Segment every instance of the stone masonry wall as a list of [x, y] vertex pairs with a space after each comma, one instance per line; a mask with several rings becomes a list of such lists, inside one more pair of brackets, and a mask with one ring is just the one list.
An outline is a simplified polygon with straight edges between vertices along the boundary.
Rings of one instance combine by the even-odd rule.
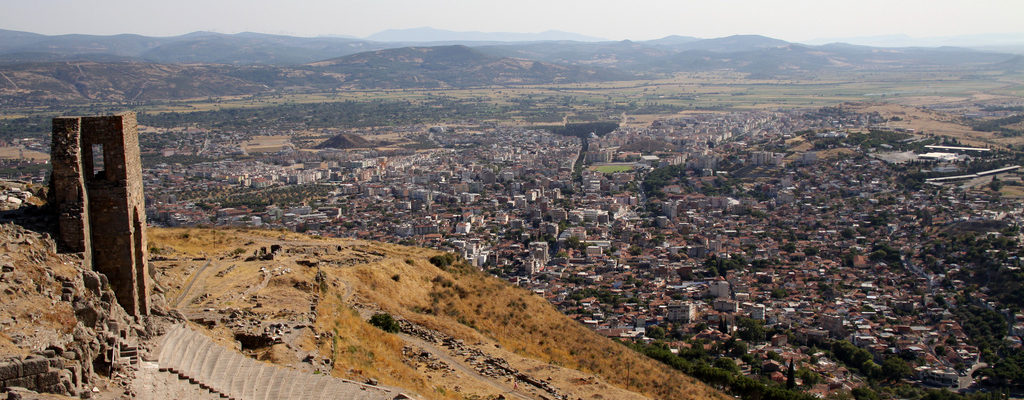
[[0, 363], [0, 389], [12, 387], [20, 387], [39, 392], [53, 393], [74, 395], [79, 393], [78, 385], [81, 378], [76, 366], [66, 366], [64, 358], [56, 357], [51, 354], [51, 357], [39, 356], [23, 360], [15, 359]]
[[56, 241], [59, 249], [66, 252], [82, 253], [86, 262], [91, 262], [91, 248], [88, 209], [88, 199], [86, 195], [82, 161], [80, 133], [81, 118], [55, 118], [53, 122], [52, 132], [51, 161], [52, 168], [50, 196], [58, 214], [59, 233]]
[[[52, 179], [55, 204], [61, 214], [58, 238], [62, 249], [73, 252], [82, 251], [95, 269], [108, 277], [113, 285], [119, 303], [130, 315], [147, 315], [150, 309], [149, 297], [151, 285], [147, 264], [148, 254], [145, 230], [146, 225], [136, 118], [134, 112], [114, 116], [57, 118], [53, 120], [53, 146], [51, 150], [54, 170]], [[102, 152], [94, 155], [94, 149]]]

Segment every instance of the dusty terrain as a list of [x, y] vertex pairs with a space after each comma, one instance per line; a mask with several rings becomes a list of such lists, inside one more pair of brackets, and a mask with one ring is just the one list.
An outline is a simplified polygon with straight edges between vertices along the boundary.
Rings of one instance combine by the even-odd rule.
[[996, 146], [1003, 147], [1007, 145], [1024, 143], [1024, 138], [1016, 137], [1000, 137], [991, 132], [976, 131], [961, 122], [961, 118], [954, 115], [917, 107], [888, 103], [857, 103], [853, 105], [853, 109], [862, 113], [877, 112], [888, 119], [896, 116], [899, 120], [887, 122], [887, 126], [895, 128], [913, 129], [917, 133], [953, 137], [968, 145], [986, 147]]
[[0, 159], [14, 159], [18, 160], [41, 161], [49, 160], [49, 154], [44, 153], [19, 147], [0, 146]]
[[[458, 264], [439, 268], [427, 260], [439, 251], [360, 241], [309, 237], [282, 231], [177, 229], [150, 229], [150, 244], [156, 278], [171, 307], [175, 307], [222, 342], [254, 357], [311, 372], [405, 388], [425, 398], [586, 398], [590, 399], [673, 398], [725, 398], [721, 394], [691, 378], [668, 369], [586, 329], [561, 314], [541, 298]], [[366, 321], [382, 311], [401, 321], [401, 333], [386, 333]], [[629, 383], [622, 370], [631, 368]]]

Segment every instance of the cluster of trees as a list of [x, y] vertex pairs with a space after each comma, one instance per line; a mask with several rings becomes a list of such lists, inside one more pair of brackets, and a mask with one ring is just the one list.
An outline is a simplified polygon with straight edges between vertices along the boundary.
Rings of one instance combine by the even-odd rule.
[[22, 118], [0, 119], [0, 142], [8, 142], [17, 139], [29, 138], [50, 137], [46, 133], [51, 132], [51, 119], [47, 117], [24, 117]]
[[831, 345], [831, 352], [834, 357], [848, 366], [857, 370], [862, 374], [871, 379], [880, 380], [886, 380], [892, 382], [898, 382], [900, 379], [912, 376], [913, 371], [910, 365], [902, 358], [898, 356], [889, 356], [882, 361], [882, 366], [876, 363], [873, 356], [867, 351], [852, 344], [844, 340], [836, 340]]
[[[201, 199], [197, 199], [200, 206], [210, 207], [211, 204], [218, 204], [222, 207], [239, 207], [243, 206], [255, 211], [264, 211], [267, 206], [275, 204], [298, 204], [307, 203], [314, 200], [325, 198], [334, 188], [328, 185], [308, 184], [296, 185], [281, 186], [263, 189], [254, 189], [241, 192], [235, 192], [220, 194]], [[202, 196], [202, 193], [194, 193], [193, 196]], [[183, 195], [183, 200], [191, 197]]]
[[893, 150], [900, 151], [920, 150], [925, 145], [933, 144], [937, 143], [938, 139], [930, 139], [922, 141], [910, 143], [905, 141], [913, 136], [908, 134], [897, 132], [878, 130], [870, 130], [869, 133], [849, 133], [846, 138], [819, 138], [811, 136], [808, 137], [814, 145], [815, 150], [821, 150], [839, 147], [854, 147], [875, 148], [889, 146], [888, 148]]
[[598, 136], [602, 136], [613, 131], [619, 127], [618, 122], [588, 122], [584, 123], [569, 123], [561, 127], [553, 127], [552, 130], [553, 133], [565, 136], [574, 136], [584, 138], [588, 137], [592, 133]]
[[971, 128], [977, 131], [992, 132], [996, 132], [1003, 136], [1014, 137], [1024, 135], [1024, 130], [1009, 128], [1007, 126], [1015, 125], [1024, 122], [1024, 114], [1018, 114], [1001, 118], [986, 120], [975, 120], [970, 122]]
[[731, 360], [723, 357], [712, 360], [703, 352], [683, 351], [678, 355], [673, 354], [665, 344], [658, 342], [651, 344], [632, 344], [633, 349], [645, 355], [696, 378], [710, 385], [721, 388], [730, 393], [740, 396], [745, 399], [766, 400], [806, 400], [817, 399], [814, 396], [775, 384], [742, 375]]
[[868, 255], [869, 260], [876, 262], [884, 262], [892, 266], [898, 266], [902, 258], [901, 251], [890, 246], [886, 243], [877, 243], [872, 247], [872, 251]]
[[747, 268], [748, 262], [745, 257], [739, 254], [730, 254], [729, 257], [719, 257], [716, 255], [712, 255], [706, 259], [705, 258], [704, 265], [708, 276], [726, 276], [727, 272], [731, 270], [739, 270]]
[[991, 378], [991, 383], [1000, 387], [1012, 387], [1021, 388], [1024, 384], [1024, 349], [1011, 347], [1002, 339], [1007, 335], [1008, 324], [1001, 314], [993, 310], [974, 305], [960, 306], [954, 311], [971, 343], [979, 348], [982, 359], [990, 363], [990, 367], [981, 370], [978, 374]]
[[41, 173], [41, 171], [49, 171], [52, 167], [47, 163], [26, 163], [19, 160], [4, 160], [0, 159], [0, 178], [17, 178], [26, 175], [37, 175]]
[[686, 167], [682, 165], [672, 165], [668, 166], [662, 167], [653, 170], [646, 175], [642, 184], [644, 190], [648, 196], [655, 197], [663, 197], [664, 195], [661, 189], [668, 185], [672, 184], [685, 175]]

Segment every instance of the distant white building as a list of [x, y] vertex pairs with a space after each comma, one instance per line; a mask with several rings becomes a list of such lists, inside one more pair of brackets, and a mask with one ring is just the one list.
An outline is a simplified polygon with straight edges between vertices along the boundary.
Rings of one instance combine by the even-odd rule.
[[666, 320], [673, 322], [680, 322], [687, 323], [695, 321], [699, 318], [699, 309], [697, 303], [688, 301], [672, 301], [667, 307]]
[[716, 311], [731, 313], [735, 313], [739, 311], [739, 303], [733, 300], [719, 298], [714, 301], [713, 306]]
[[531, 242], [529, 245], [529, 249], [530, 257], [535, 260], [543, 264], [549, 262], [549, 244], [546, 242]]
[[813, 151], [809, 151], [802, 154], [800, 160], [801, 163], [806, 165], [809, 164], [815, 164], [818, 160], [818, 156], [817, 152]]
[[959, 385], [959, 377], [957, 373], [951, 369], [939, 368], [930, 368], [922, 366], [917, 368], [916, 371], [919, 379], [923, 382], [930, 385], [944, 387], [953, 387]]
[[719, 299], [726, 299], [731, 298], [731, 293], [730, 286], [729, 282], [725, 281], [715, 281], [711, 283], [709, 288], [709, 292], [712, 297]]

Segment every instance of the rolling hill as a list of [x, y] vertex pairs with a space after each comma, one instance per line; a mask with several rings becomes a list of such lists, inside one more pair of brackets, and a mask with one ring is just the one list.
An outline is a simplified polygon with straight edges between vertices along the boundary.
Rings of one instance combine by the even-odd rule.
[[331, 148], [338, 149], [363, 148], [371, 146], [371, 143], [359, 136], [346, 133], [343, 133], [332, 137], [318, 144], [315, 148], [320, 149]]
[[580, 82], [632, 79], [632, 74], [580, 66], [568, 66], [518, 59], [489, 56], [464, 46], [439, 46], [435, 47], [390, 49], [364, 53], [298, 66], [199, 64], [173, 63], [68, 61], [23, 63], [0, 65], [0, 98], [16, 103], [36, 104], [54, 101], [74, 102], [89, 101], [137, 102], [271, 93], [280, 91], [295, 92], [327, 91], [350, 88], [427, 88]]
[[621, 72], [555, 64], [514, 58], [491, 56], [465, 46], [412, 47], [373, 51], [309, 64], [314, 70], [343, 74], [347, 82], [366, 88], [377, 87], [457, 87], [490, 85], [558, 83], [629, 79], [633, 77]]
[[365, 38], [371, 41], [416, 43], [439, 42], [516, 42], [539, 41], [582, 41], [587, 42], [604, 41], [604, 39], [578, 34], [553, 30], [537, 33], [485, 32], [461, 32], [424, 27], [404, 29], [391, 29], [379, 32]]
[[756, 35], [741, 35], [709, 39], [675, 36], [649, 41], [583, 41], [467, 42], [438, 46], [412, 46], [405, 42], [381, 42], [335, 37], [307, 38], [247, 33], [229, 35], [205, 32], [162, 38], [128, 35], [103, 36], [75, 35], [48, 36], [0, 29], [0, 102], [18, 105], [91, 101], [140, 102], [255, 94], [320, 92], [356, 88], [442, 88], [591, 82], [665, 77], [680, 73], [719, 71], [741, 72], [752, 78], [812, 78], [821, 73], [946, 71], [953, 72], [978, 71], [1012, 72], [1020, 69], [1019, 56], [952, 47], [930, 48], [881, 48], [840, 44], [809, 46]]
[[294, 65], [392, 46], [358, 39], [331, 37], [308, 38], [254, 33], [223, 34], [211, 32], [197, 32], [171, 37], [151, 37], [127, 34], [106, 36], [92, 35], [60, 35], [50, 36], [18, 31], [0, 30], [0, 64], [14, 60], [27, 61], [102, 61], [114, 58], [142, 62], [169, 63], [200, 63]]

